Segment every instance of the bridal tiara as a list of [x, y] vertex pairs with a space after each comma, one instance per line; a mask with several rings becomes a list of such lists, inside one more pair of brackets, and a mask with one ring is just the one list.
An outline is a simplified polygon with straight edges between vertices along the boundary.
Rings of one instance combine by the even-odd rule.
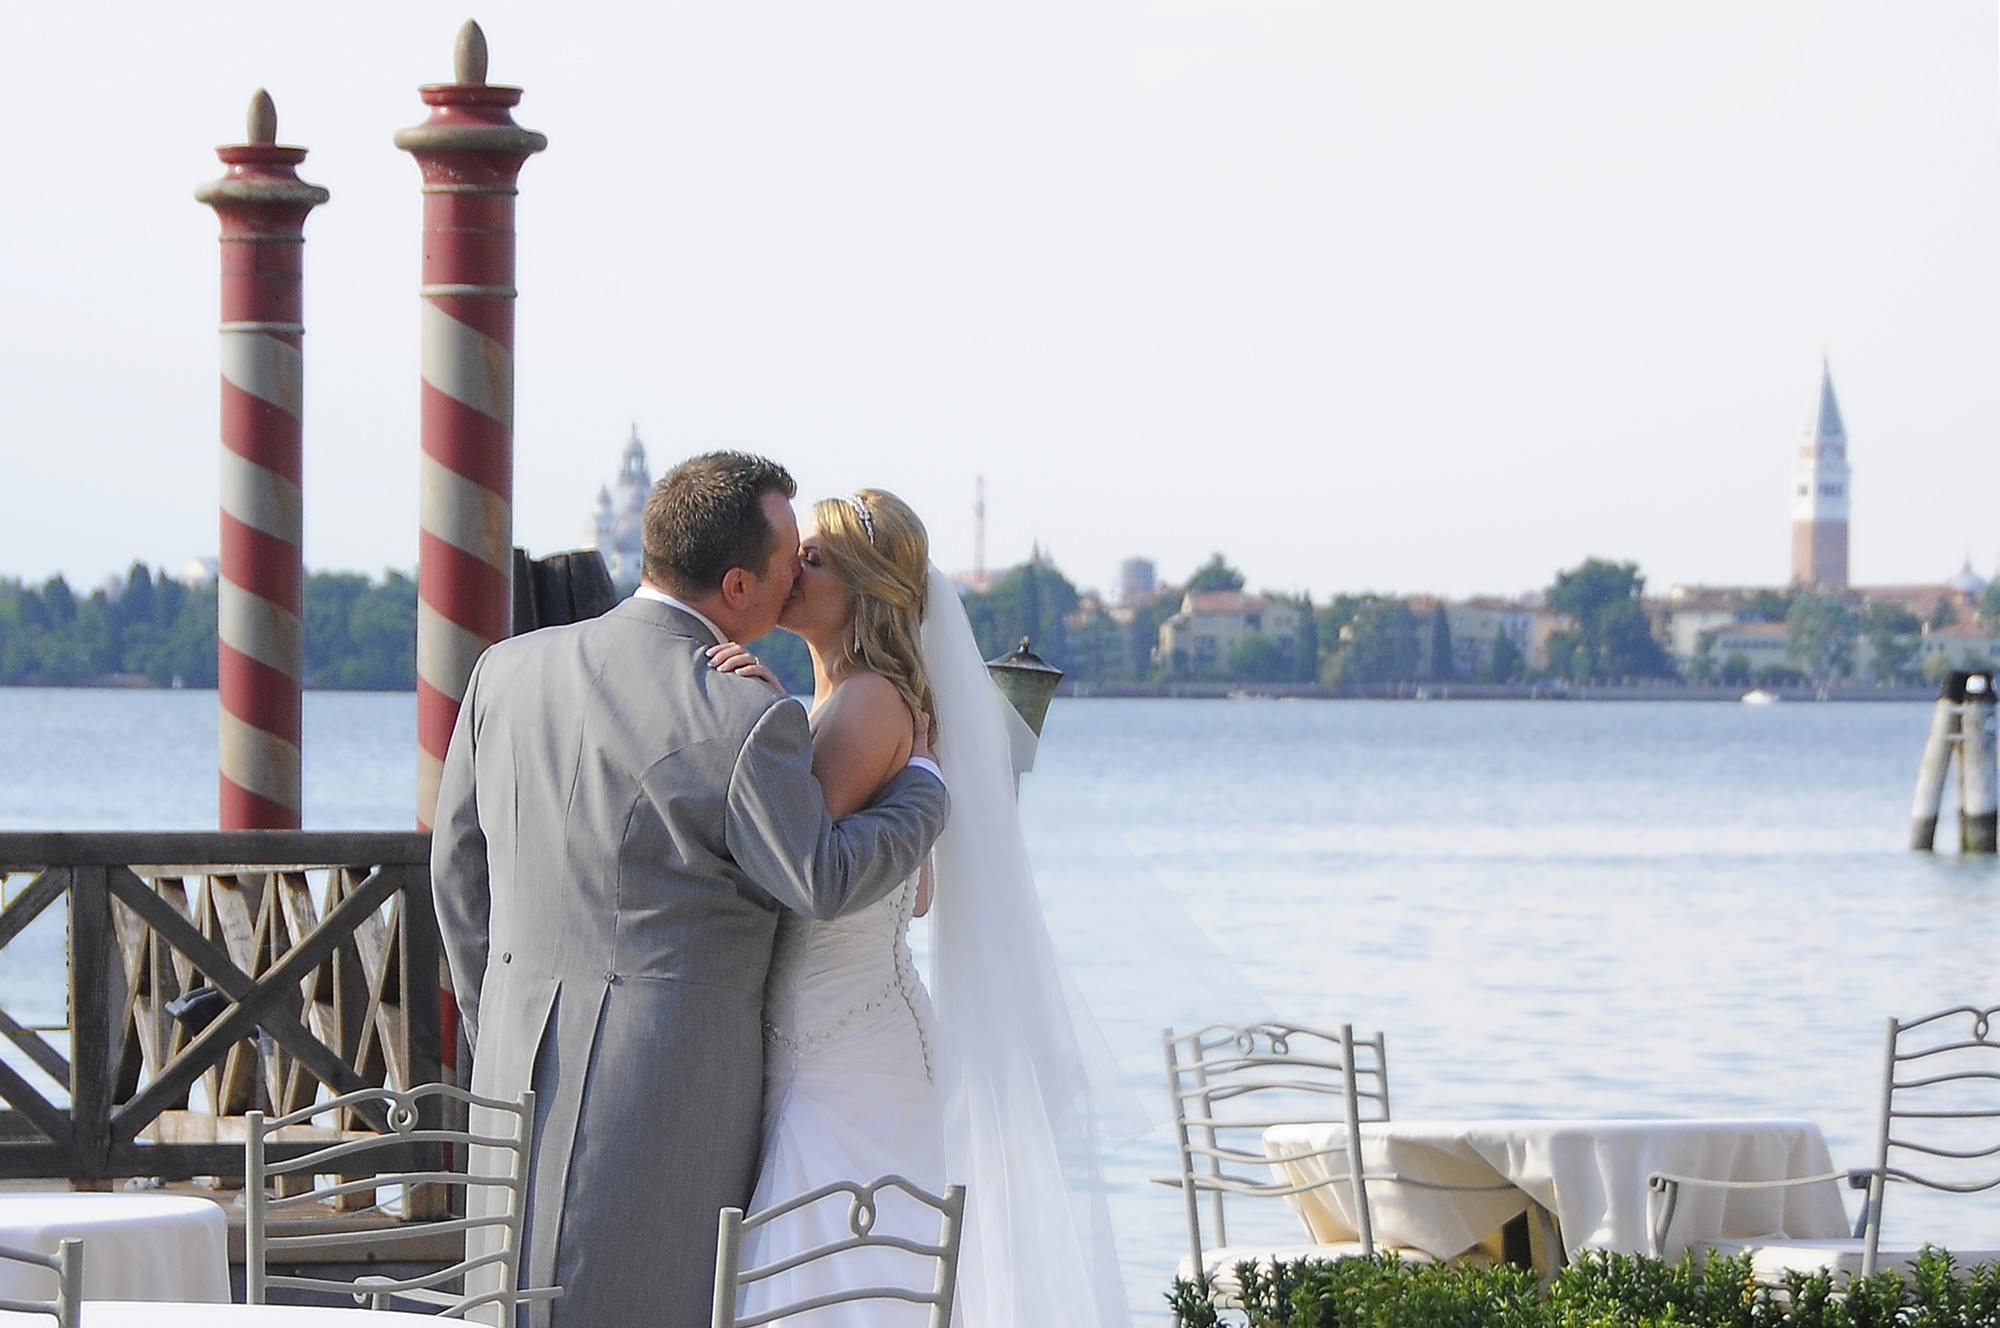
[[876, 529], [873, 515], [866, 504], [859, 495], [842, 497], [840, 501], [844, 503], [853, 511], [863, 528], [870, 545], [876, 544]]

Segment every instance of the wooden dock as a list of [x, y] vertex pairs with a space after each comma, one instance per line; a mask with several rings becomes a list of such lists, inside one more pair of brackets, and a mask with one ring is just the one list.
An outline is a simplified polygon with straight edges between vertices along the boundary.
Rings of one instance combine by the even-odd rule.
[[[283, 1114], [362, 1087], [404, 1088], [441, 1079], [440, 949], [428, 880], [429, 837], [423, 833], [220, 832], [0, 832], [0, 964], [38, 918], [56, 909], [67, 913], [60, 1023], [0, 1008], [0, 1187], [117, 1189], [134, 1180], [214, 1199], [230, 1217], [232, 1263], [242, 1260], [243, 1115], [254, 1108]], [[294, 1222], [309, 1230], [397, 1228], [450, 1216], [436, 1197], [420, 1189], [403, 1203], [404, 1213], [329, 1210]], [[330, 1113], [289, 1143], [297, 1153], [335, 1137], [383, 1132], [387, 1123], [356, 1113]], [[455, 1261], [460, 1237], [441, 1233], [422, 1256]], [[413, 1145], [385, 1166], [440, 1162]]]

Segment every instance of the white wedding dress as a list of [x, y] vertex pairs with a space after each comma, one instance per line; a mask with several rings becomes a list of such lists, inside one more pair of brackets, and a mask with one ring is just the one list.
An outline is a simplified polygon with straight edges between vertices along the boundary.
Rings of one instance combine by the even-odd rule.
[[[836, 920], [818, 921], [787, 913], [781, 920], [765, 1006], [765, 1126], [762, 1161], [751, 1213], [837, 1180], [867, 1181], [894, 1173], [935, 1194], [945, 1189], [943, 1132], [932, 1063], [937, 1032], [928, 994], [916, 973], [906, 936], [917, 890], [914, 878], [883, 900]], [[859, 1284], [931, 1290], [928, 1264], [898, 1250], [870, 1250], [782, 1273], [745, 1289], [746, 1314]], [[850, 1199], [837, 1195], [746, 1234], [742, 1266], [761, 1266], [849, 1234]], [[927, 1306], [877, 1299], [796, 1316], [801, 1328], [920, 1328], [927, 1320]], [[935, 1242], [937, 1216], [892, 1190], [882, 1192], [874, 1230]]]
[[[930, 932], [936, 1007], [915, 970], [906, 937], [917, 889], [914, 879], [880, 902], [833, 921], [783, 918], [767, 988], [765, 1146], [751, 1214], [831, 1182], [899, 1175], [935, 1194], [951, 1182], [967, 1186], [965, 1225], [953, 1322], [961, 1328], [1098, 1327], [1130, 1322], [1104, 1205], [1094, 1102], [1115, 1077], [1115, 1064], [1089, 1065], [1078, 1024], [1088, 1018], [1072, 1004], [1044, 921], [1018, 820], [1007, 704], [990, 680], [956, 591], [931, 568], [921, 645], [941, 732], [936, 753], [953, 801], [951, 819], [934, 849], [935, 893]], [[900, 1251], [881, 1251], [872, 1265], [851, 1255], [793, 1270], [745, 1288], [746, 1313], [857, 1286], [931, 1287], [930, 1274]], [[849, 1202], [837, 1196], [746, 1234], [742, 1266], [758, 1267], [847, 1233]], [[919, 1328], [927, 1307], [872, 1299], [795, 1316], [796, 1328]], [[937, 1217], [886, 1191], [875, 1227], [935, 1241]]]

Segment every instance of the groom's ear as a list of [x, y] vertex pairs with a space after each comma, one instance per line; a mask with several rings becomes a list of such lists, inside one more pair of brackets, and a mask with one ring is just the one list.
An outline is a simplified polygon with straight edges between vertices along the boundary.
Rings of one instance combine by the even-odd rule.
[[733, 566], [724, 576], [718, 588], [724, 602], [732, 609], [742, 608], [750, 599], [755, 589], [754, 579], [746, 569]]

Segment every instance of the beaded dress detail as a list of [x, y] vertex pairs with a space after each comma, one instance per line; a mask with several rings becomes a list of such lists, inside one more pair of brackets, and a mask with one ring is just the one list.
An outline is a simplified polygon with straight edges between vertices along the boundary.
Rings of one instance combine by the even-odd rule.
[[[906, 937], [918, 890], [914, 877], [882, 900], [832, 921], [783, 915], [766, 990], [764, 1150], [751, 1213], [828, 1183], [897, 1174], [936, 1194], [945, 1189], [942, 1130], [934, 1078], [935, 1034], [930, 999], [916, 971]], [[848, 1200], [837, 1196], [747, 1235], [742, 1265], [759, 1266], [847, 1234]], [[747, 1313], [855, 1283], [858, 1260], [845, 1255], [838, 1283], [810, 1265], [754, 1285], [744, 1293]], [[924, 1306], [877, 1300], [803, 1315], [798, 1328], [899, 1328], [926, 1323]], [[926, 1267], [897, 1250], [867, 1252], [877, 1261], [858, 1283], [930, 1288]], [[936, 1217], [892, 1192], [884, 1195], [876, 1229], [893, 1231], [900, 1222], [912, 1237], [935, 1240]]]

